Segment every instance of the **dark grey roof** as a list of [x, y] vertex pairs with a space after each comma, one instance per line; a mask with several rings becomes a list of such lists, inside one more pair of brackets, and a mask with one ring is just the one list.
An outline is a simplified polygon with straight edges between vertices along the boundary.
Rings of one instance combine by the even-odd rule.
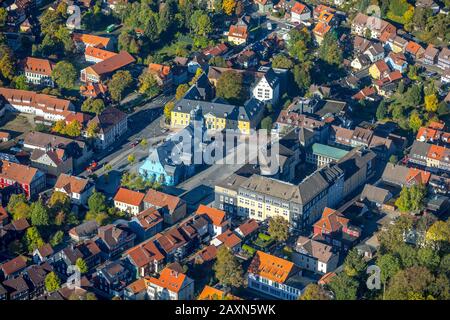
[[227, 177], [227, 178], [220, 182], [215, 185], [226, 189], [228, 189], [238, 191], [240, 185], [247, 180], [247, 178], [239, 175], [237, 174], [232, 174], [232, 175]]
[[382, 204], [389, 200], [389, 191], [385, 189], [369, 184], [366, 184], [364, 187], [363, 191], [361, 194], [361, 199], [366, 199], [372, 202], [379, 203], [377, 204]]
[[355, 148], [348, 153], [342, 158], [338, 162], [338, 166], [344, 171], [346, 180], [362, 168], [368, 164], [371, 160], [375, 159], [376, 155], [373, 151], [361, 148]]
[[409, 154], [412, 156], [417, 155], [421, 156], [426, 157], [431, 146], [431, 144], [428, 144], [428, 143], [415, 140], [412, 146]]
[[392, 163], [388, 163], [385, 168], [382, 175], [382, 180], [386, 182], [401, 186], [405, 184], [409, 172], [409, 168], [404, 166], [391, 164]]
[[278, 83], [279, 83], [279, 79], [277, 75], [274, 71], [273, 69], [269, 69], [264, 75], [263, 77], [264, 77], [270, 86], [271, 88], [275, 88]]
[[116, 125], [128, 116], [125, 113], [118, 109], [116, 108], [110, 107], [106, 109], [102, 112], [102, 113], [98, 115], [91, 120], [92, 121], [98, 124], [99, 130], [105, 133], [109, 131]]

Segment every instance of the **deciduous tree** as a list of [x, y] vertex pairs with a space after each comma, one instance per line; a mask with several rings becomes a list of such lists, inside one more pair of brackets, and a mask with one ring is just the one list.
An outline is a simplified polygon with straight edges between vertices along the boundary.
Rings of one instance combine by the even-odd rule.
[[275, 217], [271, 217], [269, 220], [269, 224], [268, 231], [271, 237], [275, 240], [279, 242], [283, 242], [287, 240], [289, 235], [289, 223], [286, 219], [281, 216], [277, 216]]
[[61, 61], [57, 63], [52, 71], [52, 75], [51, 76], [53, 80], [60, 88], [64, 88], [68, 89], [74, 87], [75, 83], [77, 79], [77, 71], [75, 67], [70, 62], [66, 61]]
[[217, 252], [217, 257], [216, 262], [214, 265], [215, 276], [222, 285], [227, 286], [231, 286], [238, 287], [243, 284], [243, 271], [241, 265], [237, 259], [230, 251], [226, 246], [221, 246]]

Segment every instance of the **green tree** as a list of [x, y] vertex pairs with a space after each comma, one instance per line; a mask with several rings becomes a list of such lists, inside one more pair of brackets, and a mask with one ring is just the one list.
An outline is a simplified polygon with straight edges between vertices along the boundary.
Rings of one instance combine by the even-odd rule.
[[49, 215], [47, 209], [42, 203], [41, 201], [37, 201], [37, 202], [32, 203], [30, 207], [30, 214], [31, 222], [33, 226], [45, 226], [49, 225]]
[[12, 216], [14, 220], [17, 220], [23, 218], [27, 218], [29, 215], [30, 208], [27, 202], [26, 198], [24, 194], [13, 194], [10, 198], [7, 206], [7, 210]]
[[5, 44], [0, 44], [0, 73], [4, 79], [6, 79], [11, 80], [14, 76], [16, 67], [16, 63], [14, 57], [13, 51]]
[[367, 264], [364, 259], [362, 255], [360, 255], [357, 249], [353, 247], [353, 249], [349, 251], [347, 256], [345, 259], [343, 267], [346, 274], [351, 277], [358, 277], [362, 275], [366, 269], [367, 268]]
[[56, 191], [54, 191], [48, 202], [49, 205], [53, 210], [57, 212], [63, 210], [61, 211], [68, 212], [70, 209], [70, 203], [71, 205], [70, 199], [68, 195], [62, 192]]
[[330, 297], [328, 293], [319, 285], [313, 283], [309, 283], [305, 288], [302, 295], [301, 294], [300, 300], [330, 300]]
[[50, 272], [45, 278], [45, 285], [46, 291], [50, 293], [59, 290], [61, 286], [61, 281], [55, 272]]
[[53, 80], [59, 87], [68, 89], [74, 87], [75, 83], [77, 79], [77, 71], [75, 67], [70, 62], [66, 61], [61, 61], [57, 63], [52, 71], [52, 75], [51, 76]]
[[87, 134], [88, 137], [91, 138], [95, 137], [99, 132], [98, 122], [89, 122], [86, 130]]
[[404, 101], [406, 105], [414, 107], [421, 104], [422, 98], [422, 91], [420, 86], [418, 85], [412, 85], [406, 92], [404, 96]]
[[21, 75], [14, 77], [13, 81], [14, 85], [15, 88], [21, 90], [29, 90], [30, 88], [27, 82], [25, 75]]
[[64, 236], [64, 232], [60, 230], [58, 230], [52, 237], [50, 240], [50, 245], [54, 247], [62, 243], [63, 241]]
[[202, 36], [206, 36], [212, 32], [212, 22], [208, 14], [201, 10], [196, 10], [193, 14], [190, 19], [190, 24], [192, 32], [193, 31], [198, 35]]
[[171, 113], [174, 108], [175, 105], [173, 101], [168, 101], [164, 107], [164, 114], [166, 123], [170, 123], [171, 117]]
[[87, 273], [89, 270], [87, 265], [84, 259], [80, 258], [79, 257], [76, 261], [75, 265], [79, 268], [80, 273], [83, 274]]
[[0, 27], [1, 27], [5, 26], [8, 14], [6, 9], [4, 7], [0, 7]]
[[41, 247], [45, 244], [38, 230], [34, 225], [26, 230], [24, 238], [25, 245], [27, 246], [28, 252], [32, 252], [36, 249]]
[[226, 246], [221, 246], [217, 252], [217, 258], [213, 268], [215, 272], [215, 276], [222, 285], [227, 286], [231, 286], [238, 287], [243, 284], [243, 271], [241, 265], [237, 259], [230, 251]]
[[389, 300], [407, 300], [419, 297], [424, 300], [430, 296], [430, 289], [435, 279], [428, 269], [418, 266], [414, 266], [400, 271], [392, 277], [387, 288], [385, 297]]
[[405, 243], [403, 243], [398, 246], [394, 252], [399, 258], [403, 269], [411, 267], [415, 265], [417, 265], [418, 261], [417, 256], [417, 251], [412, 246]]
[[311, 84], [311, 78], [310, 71], [311, 73], [312, 64], [309, 62], [304, 62], [301, 64], [296, 64], [293, 71], [294, 80], [297, 85], [299, 89], [303, 93], [307, 91]]
[[189, 86], [186, 84], [181, 84], [177, 87], [175, 96], [176, 100], [179, 100], [183, 98], [183, 97], [189, 89]]
[[81, 123], [77, 120], [74, 120], [72, 121], [66, 125], [64, 132], [64, 134], [65, 134], [71, 137], [79, 137], [81, 134], [82, 127]]
[[262, 118], [261, 124], [261, 128], [267, 130], [271, 130], [272, 128], [272, 120], [270, 116], [268, 116], [263, 119]]
[[416, 132], [419, 130], [423, 123], [421, 118], [420, 117], [419, 113], [415, 110], [410, 114], [409, 123], [409, 127], [414, 131], [412, 132]]
[[268, 231], [271, 237], [275, 240], [279, 242], [283, 242], [287, 240], [289, 236], [289, 223], [286, 219], [281, 216], [270, 217], [269, 222]]
[[421, 210], [424, 206], [424, 199], [426, 195], [426, 188], [422, 185], [414, 185], [410, 187], [403, 187], [400, 193], [400, 197], [396, 200], [395, 204], [401, 212], [416, 212]]
[[399, 160], [397, 155], [391, 155], [389, 159], [389, 163], [394, 164], [394, 165], [397, 164], [398, 160]]
[[356, 300], [357, 298], [358, 285], [358, 281], [349, 276], [344, 272], [340, 272], [337, 276], [333, 277], [329, 284], [330, 289], [332, 290], [335, 296], [336, 300]]
[[136, 158], [134, 154], [130, 154], [127, 158], [128, 162], [131, 164], [133, 164], [136, 160]]
[[333, 65], [341, 65], [343, 60], [343, 55], [342, 50], [339, 45], [339, 42], [335, 33], [333, 32], [328, 32], [325, 36], [323, 41], [319, 49], [319, 57], [326, 62]]
[[440, 263], [440, 258], [437, 252], [431, 248], [420, 248], [417, 252], [417, 258], [419, 265], [423, 266], [430, 270], [431, 271], [435, 271], [438, 267]]
[[376, 116], [377, 120], [381, 120], [385, 119], [388, 113], [388, 108], [387, 110], [386, 104], [384, 100], [382, 100], [378, 106], [376, 112]]
[[388, 254], [381, 255], [378, 257], [376, 265], [380, 268], [381, 272], [381, 280], [385, 286], [388, 281], [388, 280], [392, 278], [397, 272], [401, 270], [401, 267], [399, 259], [394, 255], [388, 253]]
[[289, 69], [293, 68], [294, 64], [291, 59], [283, 54], [277, 54], [279, 55], [275, 55], [272, 60], [272, 67], [274, 68]]
[[437, 98], [436, 94], [433, 94], [425, 96], [425, 107], [426, 111], [431, 112], [435, 112], [437, 111], [439, 102]]
[[107, 210], [106, 198], [104, 194], [100, 192], [94, 191], [88, 200], [88, 205], [89, 211], [96, 213], [106, 212]]
[[122, 98], [122, 96], [126, 90], [130, 87], [133, 81], [132, 77], [129, 71], [125, 71], [121, 70], [121, 71], [116, 72], [112, 77], [108, 84], [109, 92], [110, 90], [111, 98], [115, 101], [120, 101]]
[[146, 71], [145, 71], [140, 75], [139, 80], [139, 93], [144, 94], [148, 97], [152, 98], [158, 95], [161, 91], [160, 87], [154, 75]]
[[413, 224], [412, 219], [410, 216], [403, 215], [395, 220], [394, 224], [389, 224], [386, 229], [381, 231], [378, 235], [378, 239], [380, 243], [380, 250], [382, 253], [389, 252], [395, 252], [399, 246], [404, 245], [404, 240], [403, 235], [411, 229]]
[[225, 71], [220, 77], [217, 83], [216, 94], [219, 97], [221, 97], [227, 100], [234, 101], [242, 99], [242, 85], [243, 81], [242, 74], [235, 71]]
[[104, 101], [101, 99], [95, 99], [89, 98], [84, 101], [81, 107], [81, 111], [86, 112], [88, 112], [98, 114], [102, 113], [105, 109], [106, 107]]

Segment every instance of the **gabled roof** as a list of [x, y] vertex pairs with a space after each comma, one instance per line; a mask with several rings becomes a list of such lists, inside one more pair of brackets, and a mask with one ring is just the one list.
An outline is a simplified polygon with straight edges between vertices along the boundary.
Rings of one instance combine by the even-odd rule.
[[273, 281], [282, 284], [287, 280], [294, 268], [294, 263], [291, 262], [270, 254], [265, 253], [261, 251], [257, 251], [247, 271]]
[[84, 44], [101, 48], [102, 47], [107, 47], [110, 41], [110, 38], [104, 37], [88, 34], [73, 33], [73, 40], [76, 42], [80, 42]]
[[85, 68], [91, 70], [99, 76], [113, 72], [131, 63], [135, 62], [135, 58], [126, 51], [121, 51], [117, 54], [95, 64], [95, 65]]
[[295, 2], [294, 6], [291, 8], [291, 12], [293, 12], [300, 15], [305, 12], [308, 12], [309, 10], [305, 5], [299, 2]]
[[117, 192], [114, 198], [114, 201], [125, 203], [129, 205], [136, 206], [140, 206], [145, 196], [145, 194], [135, 191], [131, 190], [121, 187]]
[[242, 233], [244, 237], [252, 233], [258, 229], [259, 227], [259, 222], [254, 219], [250, 219], [240, 225], [237, 229]]
[[47, 76], [51, 76], [53, 68], [54, 68], [54, 63], [47, 59], [43, 59], [31, 57], [28, 57], [24, 60], [23, 65], [24, 71]]
[[23, 184], [30, 184], [40, 171], [37, 169], [32, 167], [19, 164], [11, 162], [4, 160], [0, 160], [0, 178], [12, 180], [18, 183]]
[[345, 227], [348, 225], [349, 219], [345, 218], [341, 213], [336, 210], [326, 207], [323, 212], [321, 219], [317, 221], [314, 225], [315, 228], [320, 228], [324, 232], [330, 233], [337, 232], [341, 231], [343, 227]]
[[328, 245], [312, 239], [302, 236], [300, 236], [297, 240], [296, 246], [296, 250], [302, 253], [304, 253], [317, 259], [321, 262], [326, 263], [335, 255], [334, 251], [332, 246]]
[[228, 230], [224, 232], [217, 236], [217, 239], [223, 243], [227, 248], [231, 249], [240, 244], [241, 243], [241, 239], [232, 231], [230, 230]]
[[184, 203], [184, 200], [176, 196], [170, 195], [150, 188], [143, 199], [143, 201], [159, 208], [167, 207], [169, 211], [171, 213], [177, 208]]
[[109, 58], [113, 57], [117, 55], [117, 53], [101, 49], [100, 49], [96, 47], [90, 46], [85, 48], [85, 55], [88, 56], [98, 59], [105, 60]]
[[127, 254], [132, 262], [138, 267], [143, 267], [155, 261], [162, 261], [164, 258], [164, 256], [158, 248], [153, 240], [145, 242], [144, 243], [134, 247], [127, 252]]
[[206, 285], [205, 286], [202, 291], [198, 297], [198, 300], [226, 300], [224, 299], [231, 300], [240, 300], [240, 298], [239, 298], [228, 293], [228, 294], [223, 291], [213, 287]]
[[152, 284], [166, 289], [169, 291], [177, 293], [184, 287], [189, 280], [193, 281], [183, 273], [179, 272], [179, 270], [174, 270], [174, 268], [166, 267], [161, 272], [159, 278], [150, 277], [152, 278], [146, 278], [147, 282]]
[[27, 258], [21, 255], [20, 255], [0, 265], [0, 268], [3, 272], [5, 276], [8, 276], [23, 269], [27, 266]]
[[85, 189], [89, 183], [89, 180], [81, 177], [69, 175], [63, 173], [59, 175], [54, 188], [57, 189], [61, 189], [65, 190], [68, 194], [72, 193], [76, 193], [80, 194], [85, 191]]
[[202, 204], [201, 203], [196, 212], [197, 215], [202, 215], [204, 214], [208, 216], [208, 217], [212, 222], [215, 226], [219, 226], [223, 225], [226, 221], [226, 213], [222, 210], [206, 206]]

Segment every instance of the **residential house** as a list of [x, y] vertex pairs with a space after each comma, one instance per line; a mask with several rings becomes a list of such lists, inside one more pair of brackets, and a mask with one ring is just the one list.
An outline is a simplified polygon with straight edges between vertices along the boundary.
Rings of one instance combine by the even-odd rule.
[[387, 75], [390, 71], [389, 67], [385, 61], [384, 60], [380, 60], [376, 62], [369, 68], [369, 72], [372, 78], [377, 80], [383, 78], [387, 76]]
[[27, 57], [23, 62], [22, 68], [27, 82], [37, 85], [54, 86], [54, 83], [52, 79], [52, 72], [55, 65], [54, 63], [47, 59], [43, 59], [31, 57]]
[[315, 273], [324, 274], [334, 271], [338, 265], [339, 255], [336, 250], [331, 246], [303, 236], [300, 236], [297, 240], [295, 250], [292, 254], [292, 258], [294, 263], [301, 268], [311, 271]]
[[297, 280], [299, 271], [294, 263], [272, 255], [265, 253], [261, 251], [257, 251], [248, 269], [247, 278], [249, 288], [274, 297], [279, 299], [288, 300], [297, 300], [302, 292], [302, 288]]
[[88, 179], [80, 177], [69, 175], [64, 174], [60, 174], [57, 179], [56, 183], [54, 187], [55, 192], [61, 192], [67, 195], [70, 199], [72, 203], [79, 205], [86, 205], [89, 197], [92, 193], [94, 188], [94, 184]]
[[227, 219], [226, 212], [218, 209], [213, 208], [200, 204], [196, 212], [196, 215], [202, 216], [202, 215], [206, 216], [209, 223], [209, 232], [213, 238], [219, 235], [228, 230], [230, 221]]
[[127, 213], [135, 216], [142, 211], [143, 207], [143, 201], [145, 194], [143, 193], [131, 190], [122, 187], [121, 186], [114, 197], [114, 206], [118, 209]]
[[205, 286], [202, 291], [199, 295], [197, 299], [198, 300], [241, 300], [241, 299], [235, 296], [230, 293], [227, 293], [223, 291], [213, 287], [206, 285]]
[[4, 280], [5, 279], [9, 279], [13, 278], [21, 273], [27, 266], [28, 260], [25, 256], [20, 255], [8, 261], [1, 264], [0, 267], [1, 274]]
[[258, 56], [254, 50], [245, 50], [240, 53], [239, 54], [235, 60], [235, 64], [240, 67], [245, 69], [254, 68], [258, 66], [259, 62]]
[[237, 253], [241, 250], [241, 246], [242, 240], [233, 231], [229, 230], [227, 230], [211, 240], [211, 244], [212, 244], [217, 247], [219, 247], [223, 245], [229, 249], [232, 253]]
[[271, 12], [273, 8], [273, 4], [272, 0], [255, 0], [255, 2], [253, 2], [257, 5], [258, 9], [258, 12], [263, 14]]
[[151, 275], [151, 274], [160, 272], [162, 270], [164, 261], [165, 261], [165, 256], [157, 246], [154, 240], [149, 240], [136, 246], [126, 252], [124, 256], [125, 256], [135, 270], [136, 277], [143, 277]]
[[[84, 166], [91, 158], [93, 154], [92, 150], [85, 142], [42, 132], [32, 131], [25, 134], [23, 144], [24, 149], [30, 150], [31, 158], [36, 160], [36, 166], [47, 173], [56, 177], [63, 173], [68, 173], [77, 171], [84, 168]], [[47, 161], [39, 161], [40, 158], [44, 159], [49, 158]]]
[[53, 271], [52, 266], [48, 263], [42, 263], [44, 264], [30, 266], [25, 272], [23, 276], [25, 281], [26, 281], [29, 288], [28, 295], [29, 293], [29, 300], [33, 300], [41, 296], [45, 293], [45, 279], [48, 274]]
[[180, 198], [176, 196], [170, 195], [163, 192], [157, 191], [153, 189], [149, 189], [145, 196], [143, 200], [144, 209], [157, 208], [162, 215], [165, 223], [170, 225], [174, 224], [186, 216], [187, 210], [187, 205], [185, 201]]
[[194, 55], [191, 60], [187, 63], [188, 72], [194, 75], [197, 71], [197, 69], [201, 69], [205, 72], [209, 71], [208, 70], [208, 59], [206, 55], [202, 53], [194, 53]]
[[401, 37], [397, 35], [393, 35], [387, 40], [386, 45], [388, 48], [390, 50], [395, 53], [404, 53], [408, 44], [408, 41]]
[[98, 265], [102, 262], [101, 251], [98, 245], [92, 240], [86, 240], [75, 245], [70, 244], [57, 253], [55, 253], [50, 262], [53, 267], [58, 274], [68, 277], [72, 273], [68, 271], [68, 267], [72, 265], [76, 265], [76, 261], [79, 259], [83, 259], [89, 269], [93, 268]]
[[0, 160], [0, 189], [4, 189], [11, 190], [12, 193], [23, 193], [29, 199], [34, 197], [45, 188], [46, 184], [45, 174], [37, 169], [35, 168], [4, 160]]
[[110, 259], [116, 257], [123, 252], [133, 247], [136, 236], [128, 227], [122, 224], [114, 225], [110, 224], [98, 228], [98, 235], [96, 239], [96, 242], [102, 251], [105, 258]]
[[358, 54], [351, 62], [351, 67], [356, 70], [361, 70], [366, 68], [370, 66], [372, 62], [368, 56], [364, 54]]
[[116, 108], [109, 107], [101, 113], [95, 116], [89, 123], [95, 123], [98, 128], [98, 132], [95, 138], [95, 146], [100, 149], [104, 149], [108, 148], [111, 144], [115, 142], [126, 132], [128, 128], [127, 124], [128, 122], [127, 116], [128, 115]]
[[105, 98], [107, 93], [108, 89], [106, 85], [100, 82], [98, 83], [91, 83], [89, 82], [84, 85], [80, 86], [80, 93], [83, 97], [95, 99], [96, 98]]
[[380, 207], [392, 198], [392, 195], [390, 191], [384, 188], [383, 188], [369, 184], [366, 184], [361, 194], [360, 199], [363, 200], [361, 201], [366, 200], [374, 204], [378, 207]]
[[184, 274], [180, 265], [177, 263], [168, 266], [162, 270], [158, 278], [153, 277], [145, 278], [147, 285], [147, 293], [150, 300], [192, 300], [194, 297], [194, 280]]
[[49, 244], [44, 244], [44, 245], [34, 250], [32, 255], [33, 259], [33, 261], [35, 264], [39, 264], [47, 261], [54, 253], [54, 251], [51, 245]]
[[409, 41], [405, 49], [405, 54], [409, 55], [411, 57], [415, 60], [422, 59], [424, 55], [425, 51], [422, 46], [417, 43], [413, 41]]
[[263, 75], [258, 81], [252, 91], [253, 97], [262, 102], [266, 103], [270, 103], [273, 105], [277, 105], [280, 97], [280, 82], [278, 77], [272, 69], [271, 69]]
[[351, 224], [348, 218], [344, 217], [343, 214], [336, 210], [326, 207], [323, 211], [322, 216], [313, 226], [313, 239], [327, 243], [332, 246], [346, 251], [350, 249], [361, 235], [361, 230], [357, 227]]
[[171, 67], [167, 65], [158, 64], [154, 63], [150, 63], [148, 67], [148, 72], [154, 76], [159, 86], [161, 87], [163, 92], [169, 92], [173, 90], [174, 80], [173, 73]]
[[10, 140], [11, 136], [9, 132], [1, 131], [0, 132], [0, 142], [6, 142]]
[[351, 32], [357, 35], [366, 37], [367, 35], [371, 36], [369, 38], [381, 40], [382, 35], [388, 38], [392, 35], [396, 34], [396, 30], [395, 26], [375, 16], [368, 16], [362, 13], [357, 13], [351, 24]]
[[438, 56], [437, 65], [440, 68], [444, 70], [449, 70], [450, 68], [450, 49], [444, 46]]
[[129, 225], [132, 230], [137, 236], [140, 240], [145, 240], [153, 236], [162, 231], [163, 227], [163, 219], [161, 214], [160, 214], [158, 209], [154, 208], [149, 208], [141, 212], [131, 219]]
[[372, 63], [376, 63], [375, 62], [383, 59], [385, 54], [383, 46], [379, 43], [371, 43], [365, 51], [363, 51], [363, 55], [364, 53], [369, 58]]
[[321, 44], [323, 41], [326, 34], [331, 30], [332, 26], [324, 22], [320, 21], [315, 25], [315, 26], [312, 31], [314, 36], [314, 38], [318, 45], [322, 45]]
[[138, 279], [130, 284], [125, 288], [123, 293], [124, 297], [124, 300], [146, 300], [148, 299], [147, 294], [147, 289], [146, 282], [144, 278], [138, 278]]
[[311, 19], [311, 10], [305, 5], [299, 2], [295, 2], [293, 6], [290, 11], [291, 13], [291, 22], [299, 24], [299, 23], [306, 22], [306, 21]]
[[385, 60], [388, 65], [391, 69], [401, 71], [399, 72], [403, 73], [407, 71], [408, 64], [405, 55], [402, 53], [396, 53], [390, 52], [388, 56], [387, 56]]
[[0, 88], [0, 97], [3, 97], [6, 107], [11, 111], [35, 115], [37, 119], [42, 118], [51, 123], [60, 120], [65, 120], [70, 114], [74, 113], [75, 107], [69, 100], [61, 99], [51, 95], [41, 94], [32, 91], [4, 88]]
[[6, 280], [2, 283], [3, 287], [6, 289], [7, 293], [8, 300], [29, 300], [29, 287], [26, 282], [23, 275], [20, 275], [20, 276]]
[[115, 297], [113, 296], [123, 297], [123, 292], [125, 288], [132, 279], [133, 278], [131, 272], [125, 267], [124, 262], [119, 260], [120, 261], [108, 261], [105, 265], [99, 266], [94, 274], [93, 273], [92, 279], [94, 287], [102, 292], [110, 298]]
[[409, 168], [405, 166], [400, 165], [396, 165], [389, 163], [387, 163], [382, 175], [381, 180], [384, 182], [401, 187], [407, 186], [407, 187], [418, 184], [428, 185], [431, 177], [431, 173], [417, 168]]
[[84, 241], [92, 238], [97, 234], [99, 226], [97, 222], [94, 220], [90, 220], [78, 225], [69, 230], [69, 235], [72, 240], [76, 242]]
[[228, 42], [229, 42], [235, 45], [241, 45], [246, 44], [249, 38], [248, 27], [247, 25], [243, 24], [236, 24], [230, 26], [227, 37]]
[[81, 70], [80, 80], [83, 82], [88, 82], [97, 83], [103, 81], [113, 73], [125, 67], [130, 64], [135, 62], [135, 58], [125, 51], [120, 51], [119, 53], [93, 65], [85, 68]]
[[188, 253], [189, 244], [185, 237], [181, 233], [179, 229], [175, 227], [163, 232], [156, 235], [155, 238], [155, 243], [159, 249], [165, 256], [167, 262], [179, 261], [185, 257]]
[[203, 51], [203, 54], [207, 57], [217, 57], [222, 55], [228, 52], [230, 48], [224, 43], [219, 43], [219, 44], [211, 48], [208, 48]]
[[433, 65], [437, 62], [437, 58], [439, 53], [439, 49], [435, 48], [432, 44], [429, 44], [424, 53], [423, 59], [422, 60], [424, 64], [429, 65]]
[[437, 172], [442, 171], [446, 172], [450, 171], [450, 149], [443, 146], [440, 146], [419, 141], [415, 140], [410, 150], [407, 160], [412, 163], [422, 166], [427, 167], [428, 170], [432, 172]]
[[245, 240], [251, 238], [256, 234], [260, 227], [260, 225], [258, 221], [254, 219], [248, 219], [243, 223], [238, 226], [234, 231], [241, 239]]

